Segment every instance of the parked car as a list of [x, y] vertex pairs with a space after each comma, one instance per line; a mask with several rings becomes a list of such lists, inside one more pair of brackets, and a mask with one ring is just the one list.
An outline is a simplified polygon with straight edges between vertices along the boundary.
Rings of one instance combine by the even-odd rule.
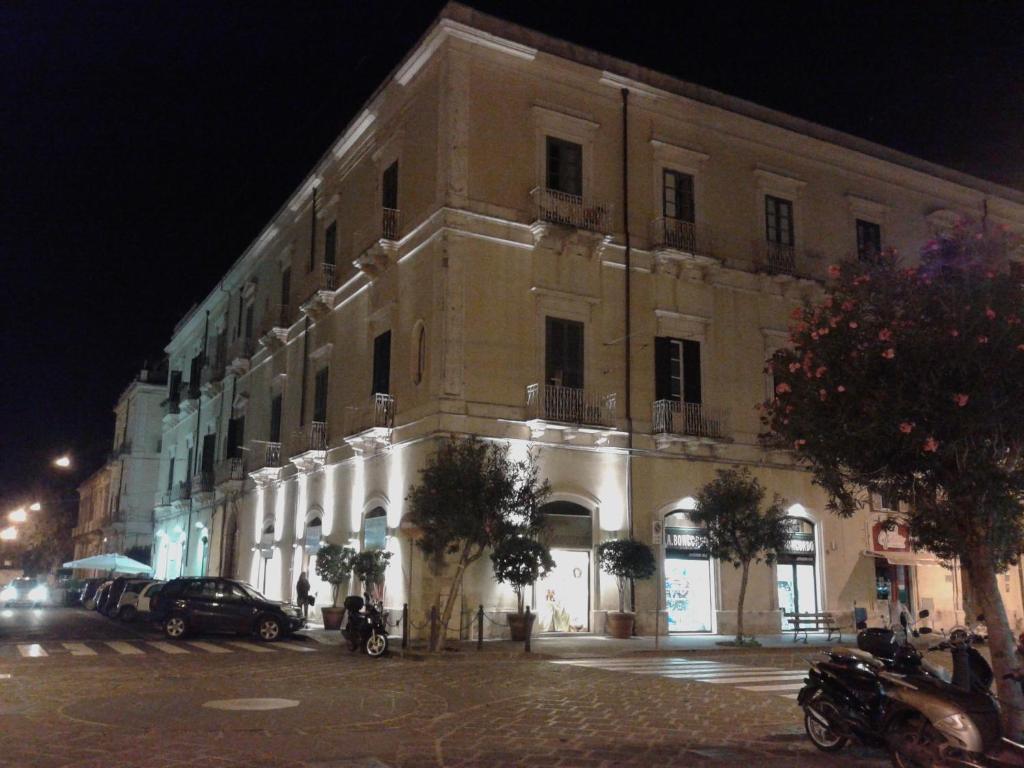
[[102, 583], [97, 590], [95, 595], [93, 608], [101, 613], [104, 611], [109, 594], [109, 592], [113, 582], [112, 580], [107, 580]]
[[300, 608], [283, 602], [269, 600], [250, 585], [236, 580], [206, 577], [202, 578], [179, 578], [168, 582], [150, 604], [152, 614], [162, 623], [164, 633], [168, 638], [177, 640], [194, 631], [213, 632], [232, 632], [240, 634], [254, 634], [262, 641], [275, 641], [300, 629], [306, 624]]
[[[147, 579], [135, 579], [127, 582], [115, 610], [111, 613], [122, 621], [131, 622], [141, 613], [148, 614], [150, 596], [153, 586], [158, 592], [163, 583]], [[143, 603], [142, 593], [147, 593]]]
[[118, 611], [120, 600], [127, 586], [128, 585], [139, 581], [146, 583], [150, 581], [149, 577], [141, 576], [119, 576], [114, 579], [111, 585], [110, 589], [103, 612], [108, 616], [112, 618], [118, 616]]
[[45, 581], [29, 577], [19, 577], [12, 581], [0, 591], [0, 602], [6, 607], [17, 605], [29, 605], [33, 607], [39, 607], [50, 602], [50, 591]]
[[79, 601], [82, 606], [90, 609], [94, 608], [95, 595], [99, 587], [104, 583], [105, 579], [101, 578], [92, 578], [85, 581], [81, 590]]

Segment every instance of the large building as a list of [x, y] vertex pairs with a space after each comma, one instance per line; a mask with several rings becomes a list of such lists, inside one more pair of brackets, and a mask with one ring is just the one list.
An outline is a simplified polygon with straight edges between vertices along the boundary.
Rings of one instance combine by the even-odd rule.
[[[785, 499], [800, 529], [775, 566], [757, 566], [747, 597], [747, 630], [779, 631], [785, 612], [865, 610], [872, 622], [888, 616], [891, 600], [931, 610], [937, 627], [963, 620], [959, 570], [907, 549], [905, 536], [878, 526], [887, 505], [875, 497], [851, 520], [828, 516], [823, 495], [790, 453], [762, 448], [756, 405], [772, 392], [763, 361], [786, 340], [792, 308], [819, 294], [829, 263], [869, 257], [888, 245], [909, 254], [962, 213], [1024, 231], [1024, 195], [452, 4], [380, 87], [210, 294], [180, 323], [166, 348], [170, 364], [155, 515], [154, 561], [159, 577], [215, 572], [243, 577], [274, 597], [291, 598], [299, 572], [309, 571], [321, 604], [331, 599], [312, 571], [322, 541], [392, 550], [386, 603], [409, 604], [414, 627], [451, 582], [430, 572], [403, 524], [407, 491], [443, 436], [470, 434], [509, 442], [516, 453], [534, 451], [554, 493], [546, 510], [557, 569], [529, 596], [543, 631], [603, 631], [605, 611], [617, 609], [617, 587], [597, 567], [594, 548], [605, 539], [630, 535], [652, 542], [656, 525], [664, 527], [660, 578], [636, 586], [641, 631], [730, 632], [740, 579], [733, 567], [703, 558], [688, 511], [698, 490], [722, 468], [744, 466]], [[483, 558], [466, 577], [461, 604], [496, 611], [515, 604]], [[1017, 578], [1005, 579], [1010, 621], [1024, 622]]]
[[77, 524], [73, 531], [74, 553], [75, 559], [106, 553], [129, 553], [137, 559], [147, 560], [151, 549], [152, 525], [152, 490], [156, 485], [160, 454], [162, 403], [166, 396], [166, 379], [164, 371], [143, 369], [121, 394], [114, 409], [115, 421], [112, 448], [105, 464], [79, 486], [79, 507]]

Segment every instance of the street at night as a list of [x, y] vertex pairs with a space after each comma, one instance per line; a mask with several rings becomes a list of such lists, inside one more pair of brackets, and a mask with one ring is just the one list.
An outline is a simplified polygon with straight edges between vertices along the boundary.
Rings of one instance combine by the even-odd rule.
[[[735, 653], [715, 652], [662, 655], [572, 656], [467, 650], [434, 659], [390, 657], [378, 660], [351, 653], [332, 637], [320, 642], [307, 638], [266, 645], [235, 637], [205, 636], [170, 645], [147, 627], [128, 627], [80, 609], [5, 610], [0, 631], [0, 765], [20, 768], [172, 766], [275, 766], [301, 768], [559, 765], [655, 766], [756, 764], [766, 766], [821, 765], [820, 756], [804, 736], [801, 712], [789, 695], [811, 649]], [[872, 767], [887, 764], [881, 753], [852, 748], [829, 764]]]

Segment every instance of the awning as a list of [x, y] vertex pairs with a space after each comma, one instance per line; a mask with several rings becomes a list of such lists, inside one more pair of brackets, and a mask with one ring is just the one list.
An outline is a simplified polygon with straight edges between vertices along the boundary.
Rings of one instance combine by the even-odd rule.
[[92, 556], [64, 563], [63, 568], [90, 569], [100, 571], [108, 571], [112, 573], [124, 573], [133, 574], [144, 573], [149, 574], [153, 570], [150, 566], [123, 555], [113, 553]]
[[949, 565], [931, 555], [914, 552], [898, 552], [892, 551], [880, 552], [868, 550], [863, 550], [862, 555], [879, 559], [884, 559], [893, 565], [918, 566], [931, 566], [949, 568]]

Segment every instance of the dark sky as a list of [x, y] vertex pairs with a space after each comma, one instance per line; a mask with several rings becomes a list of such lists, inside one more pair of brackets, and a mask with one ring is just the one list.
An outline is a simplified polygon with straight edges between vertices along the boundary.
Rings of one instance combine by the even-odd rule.
[[[49, 457], [64, 449], [77, 452], [81, 474], [93, 469], [112, 437], [112, 404], [144, 359], [158, 356], [178, 318], [213, 286], [441, 8], [437, 0], [357, 2], [54, 2], [0, 3], [0, 363], [0, 510], [46, 477]], [[474, 8], [992, 180], [1024, 188], [1024, 3], [772, 3], [678, 2], [670, 12], [636, 2], [506, 2], [474, 0]]]

